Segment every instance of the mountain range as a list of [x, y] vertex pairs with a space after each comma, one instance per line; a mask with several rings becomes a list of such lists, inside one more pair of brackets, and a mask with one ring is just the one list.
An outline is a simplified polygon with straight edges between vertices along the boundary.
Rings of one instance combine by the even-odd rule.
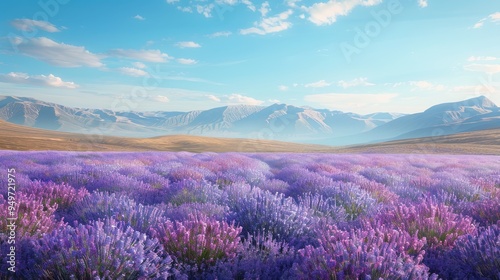
[[133, 137], [148, 137], [183, 134], [239, 138], [252, 138], [332, 145], [349, 145], [432, 136], [438, 136], [500, 127], [500, 109], [492, 101], [482, 96], [459, 102], [439, 104], [417, 114], [377, 113], [365, 115], [305, 107], [300, 107], [283, 104], [275, 104], [268, 106], [236, 105], [186, 112], [169, 112], [165, 111], [145, 112], [126, 112], [98, 109], [73, 108], [25, 97], [0, 96], [0, 119], [19, 125], [65, 132]]

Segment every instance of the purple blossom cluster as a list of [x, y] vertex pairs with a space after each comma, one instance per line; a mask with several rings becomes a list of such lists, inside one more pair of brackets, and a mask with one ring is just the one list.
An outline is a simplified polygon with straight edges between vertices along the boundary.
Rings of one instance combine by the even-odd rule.
[[[44, 204], [43, 198], [36, 197], [32, 194], [28, 195], [20, 192], [16, 194], [15, 209], [11, 212], [8, 206], [10, 206], [4, 198], [0, 196], [0, 244], [6, 242], [7, 236], [11, 231], [9, 227], [12, 223], [15, 225], [15, 237], [19, 240], [32, 237], [40, 237], [64, 225], [63, 221], [58, 221], [55, 216], [57, 205]], [[14, 223], [6, 219], [9, 218], [15, 218]]]
[[333, 226], [328, 226], [320, 235], [320, 246], [315, 248], [309, 245], [298, 251], [301, 260], [294, 265], [296, 279], [416, 279], [435, 279], [437, 276], [429, 276], [429, 268], [422, 264], [425, 251], [421, 250], [425, 244], [425, 239], [420, 239], [415, 235], [411, 236], [408, 232], [395, 230], [382, 226], [376, 229], [372, 228], [361, 229], [341, 230]]
[[174, 221], [168, 220], [159, 223], [151, 229], [151, 235], [159, 239], [165, 249], [173, 258], [178, 269], [182, 271], [184, 270], [188, 273], [195, 273], [206, 267], [214, 265], [218, 260], [235, 258], [240, 241], [241, 227], [237, 227], [232, 224], [222, 222], [209, 218], [202, 214], [197, 215], [190, 215], [188, 220], [180, 221]]
[[[0, 275], [0, 279], [266, 279], [499, 279], [500, 173], [500, 159], [494, 156], [382, 155], [289, 154], [267, 153], [248, 154], [238, 153], [86, 153], [64, 152], [18, 152], [0, 151], [0, 169], [16, 168], [16, 238], [18, 270], [15, 275]], [[0, 191], [0, 250], [2, 260], [8, 248], [6, 241], [9, 233], [5, 218], [10, 216], [5, 188]], [[0, 184], [7, 186], [6, 176], [0, 176]], [[5, 260], [0, 266], [4, 272]]]
[[78, 224], [58, 230], [44, 236], [37, 244], [37, 254], [44, 261], [39, 265], [44, 279], [136, 279], [140, 278], [151, 279], [163, 279], [168, 278], [171, 260], [169, 256], [163, 252], [162, 247], [158, 240], [148, 238], [145, 234], [135, 231], [130, 227], [124, 228], [122, 224], [112, 219], [107, 219], [103, 221], [95, 221], [87, 225]]

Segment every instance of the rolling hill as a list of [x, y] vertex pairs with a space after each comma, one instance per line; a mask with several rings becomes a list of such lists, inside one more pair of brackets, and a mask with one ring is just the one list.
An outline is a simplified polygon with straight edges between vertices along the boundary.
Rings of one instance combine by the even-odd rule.
[[339, 148], [317, 145], [310, 145], [276, 141], [248, 139], [216, 138], [186, 135], [166, 136], [147, 138], [137, 138], [117, 137], [59, 132], [28, 127], [13, 124], [0, 120], [0, 129], [2, 133], [0, 140], [0, 149], [9, 150], [49, 150], [72, 151], [177, 151], [200, 152], [293, 152], [362, 153], [413, 153], [417, 154], [428, 153], [455, 154], [489, 154], [500, 155], [500, 129], [486, 130], [446, 136], [414, 139], [375, 144]]

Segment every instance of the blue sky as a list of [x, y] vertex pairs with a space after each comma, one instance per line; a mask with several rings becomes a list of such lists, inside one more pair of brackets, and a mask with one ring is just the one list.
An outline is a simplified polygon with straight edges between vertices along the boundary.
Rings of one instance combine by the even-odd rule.
[[421, 111], [437, 103], [457, 101], [483, 94], [500, 105], [500, 0], [464, 0], [448, 1], [426, 0], [287, 0], [272, 1], [242, 0], [168, 0], [136, 1], [8, 0], [0, 2], [0, 94], [30, 97], [75, 107], [100, 108], [147, 111], [153, 110], [186, 111], [238, 104], [268, 105], [278, 103], [362, 113], [384, 111], [410, 113]]

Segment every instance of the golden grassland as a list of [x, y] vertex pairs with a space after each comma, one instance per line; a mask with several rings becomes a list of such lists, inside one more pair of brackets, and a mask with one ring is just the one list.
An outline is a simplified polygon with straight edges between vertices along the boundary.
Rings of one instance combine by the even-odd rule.
[[0, 149], [7, 150], [48, 150], [71, 151], [177, 151], [200, 152], [295, 152], [299, 153], [314, 152], [343, 153], [387, 153], [440, 154], [485, 154], [500, 155], [500, 129], [487, 130], [446, 136], [422, 138], [346, 147], [336, 147], [302, 144], [265, 140], [221, 138], [181, 135], [165, 136], [149, 138], [135, 138], [69, 133], [46, 130], [22, 126], [0, 121]]

